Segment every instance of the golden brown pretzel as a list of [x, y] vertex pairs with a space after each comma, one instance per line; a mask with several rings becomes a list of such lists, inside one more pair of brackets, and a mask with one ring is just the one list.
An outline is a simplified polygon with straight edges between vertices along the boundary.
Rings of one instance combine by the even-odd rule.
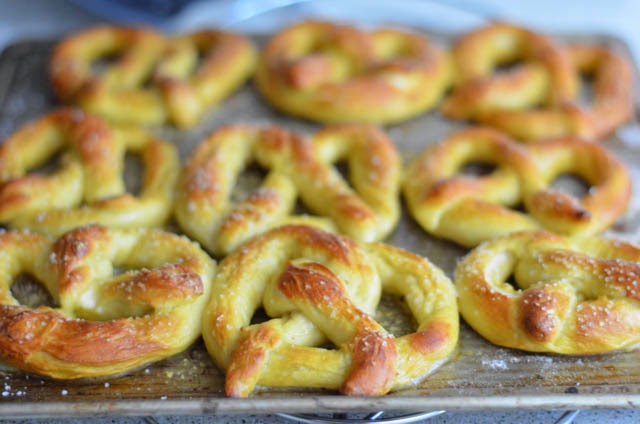
[[575, 45], [566, 49], [578, 72], [593, 76], [593, 99], [590, 105], [584, 107], [575, 100], [551, 109], [518, 111], [497, 111], [488, 113], [480, 119], [484, 123], [501, 129], [522, 140], [534, 140], [558, 136], [575, 135], [585, 139], [594, 140], [602, 139], [631, 118], [633, 111], [633, 74], [631, 66], [627, 59], [610, 48], [595, 46]]
[[[467, 323], [494, 344], [523, 350], [577, 355], [601, 353], [619, 349], [632, 348], [640, 342], [640, 312], [637, 305], [640, 295], [638, 290], [640, 271], [640, 248], [623, 242], [598, 238], [569, 239], [543, 231], [516, 233], [484, 243], [473, 250], [458, 264], [455, 273], [455, 281], [459, 297], [460, 312]], [[507, 282], [511, 275], [515, 278], [516, 288]]]
[[[451, 95], [444, 101], [441, 111], [445, 116], [455, 119], [469, 119], [482, 121], [488, 114], [508, 111], [513, 114], [537, 106], [553, 107], [562, 105], [576, 96], [578, 88], [578, 77], [572, 66], [570, 59], [558, 45], [546, 37], [528, 30], [511, 25], [499, 23], [489, 25], [463, 36], [456, 44], [453, 51], [454, 61], [457, 71], [456, 87]], [[516, 61], [521, 59], [524, 63], [513, 71], [502, 75], [493, 75], [496, 67], [501, 64]], [[522, 119], [520, 123], [529, 127], [534, 125]]]
[[[195, 151], [186, 165], [180, 182], [175, 209], [176, 218], [182, 229], [216, 255], [225, 255], [251, 237], [276, 226], [288, 223], [304, 223], [342, 232], [362, 241], [379, 240], [392, 231], [399, 218], [400, 161], [394, 146], [384, 133], [368, 125], [334, 125], [317, 133], [311, 138], [305, 138], [278, 127], [263, 128], [247, 125], [230, 125], [211, 133]], [[269, 171], [261, 187], [238, 202], [231, 201], [238, 174], [253, 161]], [[353, 190], [344, 180], [332, 163], [348, 160]], [[319, 217], [292, 215], [298, 198]]]
[[320, 122], [358, 122], [391, 123], [408, 119], [429, 109], [438, 101], [448, 86], [451, 76], [450, 62], [443, 52], [429, 43], [419, 35], [398, 30], [383, 30], [365, 33], [351, 26], [315, 21], [306, 21], [287, 28], [268, 41], [259, 61], [256, 77], [257, 86], [269, 102], [277, 108], [286, 113]]
[[[0, 145], [0, 222], [14, 228], [28, 228], [54, 235], [58, 235], [74, 227], [91, 223], [100, 223], [108, 226], [124, 228], [161, 226], [165, 224], [171, 213], [173, 194], [179, 171], [179, 158], [176, 150], [171, 144], [154, 138], [142, 130], [132, 129], [112, 129], [99, 119], [77, 110], [58, 109], [20, 128]], [[127, 151], [139, 154], [145, 167], [142, 187], [138, 195], [134, 196], [126, 192], [123, 176], [124, 158]], [[28, 172], [52, 159], [57, 153], [61, 154], [60, 164], [53, 174], [43, 175]]]
[[[405, 173], [403, 189], [411, 214], [426, 231], [470, 247], [490, 238], [520, 230], [543, 228], [570, 235], [592, 235], [610, 226], [625, 210], [630, 197], [630, 178], [624, 165], [599, 145], [573, 138], [551, 139], [527, 146], [522, 145], [493, 129], [477, 127], [459, 131], [450, 135], [443, 141], [428, 148], [410, 164]], [[561, 174], [573, 174], [585, 180], [591, 187], [588, 193], [579, 199], [550, 187]], [[465, 165], [478, 162], [496, 167], [489, 175], [472, 176], [459, 174]], [[510, 209], [520, 205], [524, 206], [525, 212]]]
[[[194, 243], [183, 237], [155, 230], [114, 230], [98, 226], [74, 229], [54, 242], [44, 236], [26, 232], [5, 232], [0, 235], [0, 265], [3, 270], [0, 286], [0, 358], [11, 365], [36, 373], [62, 379], [98, 376], [117, 374], [138, 366], [165, 358], [188, 347], [200, 334], [202, 308], [206, 304], [216, 264]], [[27, 273], [44, 285], [58, 304], [56, 308], [41, 306], [34, 309], [20, 305], [11, 294], [10, 289], [15, 277]], [[130, 269], [119, 275], [112, 275], [116, 267]]]
[[[89, 111], [114, 122], [155, 125], [169, 121], [179, 127], [191, 127], [199, 121], [205, 110], [228, 95], [246, 81], [253, 70], [256, 54], [253, 44], [245, 37], [217, 31], [202, 31], [168, 40], [152, 30], [105, 26], [90, 29], [63, 40], [55, 49], [50, 66], [50, 72], [54, 90], [61, 100], [77, 104]], [[117, 61], [97, 74], [92, 68], [100, 60], [119, 53]]]
[[[296, 386], [335, 389], [350, 395], [381, 395], [416, 382], [428, 374], [452, 352], [458, 338], [458, 321], [453, 288], [445, 274], [423, 258], [380, 243], [358, 244], [343, 237], [305, 226], [285, 226], [272, 230], [253, 239], [223, 261], [215, 280], [211, 301], [204, 313], [203, 334], [208, 349], [215, 362], [227, 372], [225, 390], [229, 396], [248, 396], [256, 385], [286, 387]], [[381, 291], [403, 296], [418, 325], [417, 331], [395, 339], [370, 316], [375, 309]], [[262, 305], [271, 320], [250, 326], [253, 314]], [[326, 337], [339, 348], [330, 350], [317, 347], [326, 342]]]

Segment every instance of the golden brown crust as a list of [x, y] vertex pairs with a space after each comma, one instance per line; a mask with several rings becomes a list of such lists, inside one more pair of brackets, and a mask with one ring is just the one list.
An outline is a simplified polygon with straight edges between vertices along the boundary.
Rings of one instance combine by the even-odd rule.
[[610, 48], [590, 45], [574, 45], [566, 48], [577, 72], [593, 77], [593, 93], [591, 103], [584, 106], [574, 99], [552, 109], [528, 111], [496, 111], [488, 113], [479, 119], [483, 123], [502, 129], [517, 138], [528, 141], [560, 136], [575, 135], [584, 139], [596, 141], [606, 137], [631, 118], [633, 111], [633, 74], [631, 65], [627, 59]]
[[[168, 40], [151, 29], [135, 29], [112, 26], [99, 26], [70, 36], [57, 45], [50, 63], [50, 73], [54, 91], [62, 101], [79, 105], [89, 111], [114, 122], [157, 125], [168, 121], [181, 128], [192, 127], [198, 122], [206, 110], [223, 99], [245, 82], [253, 70], [256, 58], [255, 49], [248, 38], [219, 31], [201, 31]], [[92, 70], [93, 65], [106, 57], [118, 55], [117, 60], [98, 73]]]
[[[453, 94], [444, 101], [442, 108], [443, 115], [456, 119], [473, 119], [493, 110], [502, 109], [510, 110], [527, 108], [541, 104], [551, 105], [559, 105], [575, 96], [578, 88], [578, 80], [569, 60], [560, 47], [547, 37], [513, 25], [501, 23], [494, 23], [466, 34], [455, 43], [453, 55], [457, 73], [456, 88]], [[494, 70], [499, 64], [512, 62], [520, 59], [524, 64], [511, 73], [494, 76]]]
[[391, 123], [408, 119], [431, 108], [439, 99], [447, 88], [451, 77], [450, 63], [445, 54], [417, 34], [396, 30], [383, 30], [367, 33], [350, 26], [317, 21], [306, 21], [287, 28], [270, 39], [262, 52], [256, 76], [258, 88], [270, 103], [285, 113], [325, 123], [355, 122]]
[[[179, 160], [176, 149], [169, 143], [156, 139], [142, 130], [130, 129], [112, 129], [99, 119], [75, 109], [58, 109], [24, 126], [8, 137], [0, 147], [0, 222], [13, 228], [28, 228], [57, 236], [72, 228], [93, 223], [122, 228], [161, 226], [165, 224], [170, 215], [174, 188], [178, 178]], [[127, 152], [139, 154], [145, 167], [141, 192], [136, 196], [127, 193], [124, 182], [124, 159]], [[59, 167], [49, 175], [27, 174], [32, 170], [52, 159], [58, 153], [62, 154]]]
[[[593, 235], [610, 226], [626, 209], [631, 193], [630, 177], [624, 165], [599, 145], [569, 137], [547, 140], [531, 145], [521, 145], [495, 130], [477, 127], [459, 131], [450, 135], [443, 141], [428, 148], [408, 166], [404, 176], [403, 189], [411, 214], [426, 231], [471, 247], [487, 239], [521, 230], [545, 228], [567, 235]], [[572, 174], [584, 180], [590, 187], [589, 193], [580, 198], [552, 189], [551, 184], [562, 174]], [[465, 165], [477, 162], [496, 167], [487, 175], [474, 176], [460, 174]], [[510, 209], [524, 204], [525, 212]]]
[[[276, 226], [288, 223], [305, 223], [343, 232], [359, 240], [369, 241], [381, 239], [391, 232], [399, 218], [400, 159], [394, 145], [382, 131], [365, 124], [328, 126], [308, 139], [276, 126], [264, 128], [248, 125], [229, 125], [212, 133], [199, 145], [186, 164], [179, 184], [175, 212], [178, 223], [187, 234], [196, 239], [215, 255], [227, 254], [249, 238]], [[253, 161], [268, 172], [260, 187], [233, 204], [232, 200], [234, 187], [240, 173]], [[346, 160], [350, 167], [349, 176], [353, 189], [334, 168], [334, 164]], [[316, 216], [292, 215], [298, 197]]]
[[[226, 370], [226, 394], [236, 397], [248, 396], [257, 385], [313, 387], [335, 389], [347, 395], [380, 395], [421, 380], [451, 353], [458, 338], [458, 324], [454, 290], [446, 276], [425, 259], [383, 244], [358, 244], [343, 237], [305, 226], [286, 226], [274, 229], [252, 239], [222, 262], [215, 283], [211, 301], [204, 315], [203, 334], [207, 348], [218, 366]], [[395, 339], [371, 317], [382, 291], [402, 295], [419, 325], [415, 333]], [[253, 314], [261, 305], [272, 319], [250, 326]], [[337, 346], [335, 350], [319, 348], [328, 338]]]
[[[44, 237], [26, 233], [12, 232], [0, 234], [3, 267], [8, 271], [3, 275], [0, 311], [0, 357], [9, 364], [36, 373], [62, 379], [110, 375], [171, 356], [189, 346], [200, 334], [200, 313], [207, 299], [215, 264], [194, 243], [173, 234], [150, 230], [114, 230], [92, 225], [69, 232], [55, 242]], [[45, 285], [59, 304], [57, 308], [41, 307], [33, 309], [18, 305], [9, 291], [14, 278], [23, 273], [29, 273]], [[114, 266], [132, 269], [114, 278], [111, 270]]]
[[[546, 37], [523, 28], [501, 23], [487, 26], [463, 36], [454, 46], [453, 55], [457, 71], [456, 89], [443, 103], [442, 112], [445, 116], [455, 119], [469, 119], [498, 128], [521, 140], [530, 141], [563, 136], [576, 136], [590, 140], [598, 140], [606, 136], [630, 118], [632, 113], [633, 74], [628, 60], [609, 48], [592, 45], [559, 46]], [[594, 79], [593, 99], [590, 105], [584, 106], [578, 103], [579, 74], [593, 75]], [[519, 59], [524, 63], [515, 70], [494, 76], [494, 70], [499, 64], [512, 62]]]
[[[458, 290], [460, 311], [465, 320], [484, 337], [498, 345], [532, 351], [577, 355], [601, 353], [633, 347], [640, 341], [639, 313], [635, 304], [638, 298], [640, 248], [626, 243], [598, 238], [569, 239], [542, 231], [516, 233], [484, 243], [473, 250], [460, 262], [455, 271], [455, 282]], [[517, 289], [506, 283], [510, 276], [514, 277]]]

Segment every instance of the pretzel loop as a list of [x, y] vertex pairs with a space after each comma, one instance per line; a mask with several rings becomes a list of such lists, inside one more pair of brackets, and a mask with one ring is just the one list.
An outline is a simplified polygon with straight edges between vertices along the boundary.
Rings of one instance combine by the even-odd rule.
[[[630, 244], [598, 238], [575, 239], [571, 240], [542, 231], [517, 233], [487, 242], [474, 249], [456, 268], [455, 276], [461, 314], [472, 327], [491, 342], [500, 345], [524, 350], [578, 355], [600, 353], [632, 347], [640, 340], [639, 312], [636, 303], [640, 295], [638, 291], [640, 249]], [[511, 274], [515, 279], [517, 289], [506, 283]]]
[[[236, 125], [225, 127], [211, 134], [196, 150], [190, 159], [182, 176], [175, 211], [178, 222], [185, 232], [199, 241], [214, 254], [226, 254], [251, 237], [278, 225], [296, 222], [302, 222], [332, 228], [332, 224], [318, 218], [291, 216], [299, 190], [292, 180], [291, 170], [297, 136], [276, 127], [262, 129], [258, 127]], [[254, 161], [269, 171], [260, 187], [234, 204], [233, 191], [240, 172]]]
[[[382, 244], [357, 245], [339, 236], [331, 235], [309, 227], [279, 227], [250, 241], [244, 247], [224, 260], [215, 283], [216, 290], [205, 313], [203, 333], [208, 350], [218, 365], [226, 370], [226, 392], [232, 396], [248, 396], [257, 384], [269, 386], [296, 386], [338, 389], [343, 393], [353, 395], [380, 395], [412, 383], [426, 375], [450, 354], [457, 340], [458, 326], [454, 292], [445, 275], [424, 259]], [[370, 316], [377, 303], [381, 289], [390, 293], [403, 295], [420, 326], [416, 332], [396, 339]], [[252, 314], [262, 303], [271, 320], [249, 326]], [[265, 274], [265, 263], [261, 258], [266, 252], [281, 251], [286, 246], [287, 250], [267, 265], [274, 273]], [[236, 296], [249, 292], [249, 306], [238, 307]], [[317, 347], [325, 342], [325, 336], [337, 346], [336, 351]]]
[[[298, 155], [299, 167], [293, 175], [299, 185], [301, 199], [315, 214], [331, 217], [341, 232], [358, 241], [374, 241], [383, 239], [394, 229], [399, 219], [400, 207], [397, 197], [401, 171], [400, 158], [393, 144], [385, 134], [372, 126], [343, 124], [330, 126], [313, 135], [312, 149], [301, 150]], [[352, 187], [342, 177], [334, 165], [344, 161], [349, 165], [349, 181]]]
[[[26, 125], [8, 138], [0, 147], [0, 174], [2, 178], [0, 189], [0, 221], [14, 228], [27, 228], [54, 235], [58, 235], [74, 227], [94, 223], [123, 228], [160, 226], [164, 224], [170, 215], [173, 191], [178, 175], [179, 161], [176, 149], [169, 143], [155, 139], [144, 131], [135, 129], [111, 129], [99, 119], [74, 110], [60, 109]], [[132, 152], [140, 156], [145, 167], [141, 191], [136, 197], [126, 192], [123, 176], [125, 152]], [[61, 166], [50, 175], [28, 174], [29, 171], [45, 163], [58, 152], [62, 153]]]
[[[574, 138], [561, 138], [541, 142], [531, 146], [530, 149], [537, 164], [538, 174], [523, 174], [523, 183], [524, 201], [528, 211], [543, 227], [558, 233], [570, 235], [588, 235], [597, 233], [614, 223], [627, 206], [631, 193], [630, 177], [622, 164], [610, 154], [599, 146], [586, 143]], [[549, 188], [558, 175], [571, 174], [582, 178], [590, 187], [587, 193], [579, 199], [559, 191]]]
[[[253, 70], [256, 55], [254, 47], [247, 38], [217, 31], [203, 31], [168, 40], [152, 30], [102, 26], [90, 29], [66, 39], [56, 47], [51, 61], [50, 72], [54, 90], [59, 98], [65, 102], [77, 104], [92, 113], [118, 123], [152, 125], [158, 125], [168, 121], [181, 128], [192, 127], [200, 120], [206, 109], [228, 95], [243, 83]], [[106, 63], [100, 70], [100, 61], [111, 56], [117, 57], [113, 64]]]
[[384, 30], [367, 34], [352, 27], [324, 22], [308, 21], [287, 28], [269, 41], [259, 62], [256, 76], [258, 87], [269, 102], [279, 109], [287, 113], [320, 122], [349, 122], [360, 121], [386, 123], [402, 121], [431, 108], [447, 88], [451, 76], [450, 63], [442, 52], [418, 35], [396, 30]]
[[521, 140], [533, 140], [570, 135], [575, 135], [588, 140], [598, 140], [612, 133], [617, 127], [630, 119], [633, 112], [633, 73], [630, 63], [622, 56], [608, 47], [582, 46], [571, 46], [566, 49], [577, 71], [581, 74], [593, 77], [593, 98], [589, 105], [583, 105], [574, 99], [550, 110], [510, 111], [498, 111], [486, 114], [481, 120], [487, 124], [501, 129]]
[[[403, 186], [410, 212], [424, 229], [438, 236], [451, 239], [463, 245], [472, 247], [487, 239], [517, 231], [545, 228], [564, 234], [578, 236], [592, 235], [606, 229], [624, 212], [630, 197], [630, 178], [625, 166], [600, 146], [573, 138], [550, 139], [527, 146], [521, 145], [498, 132], [487, 128], [472, 128], [454, 133], [440, 143], [426, 149], [407, 169]], [[585, 180], [590, 186], [588, 193], [579, 198], [552, 188], [552, 183], [562, 174], [573, 174]], [[465, 166], [476, 162], [496, 167], [488, 174], [473, 176], [459, 173]], [[525, 212], [511, 209], [523, 204]]]
[[[330, 127], [309, 138], [304, 138], [277, 127], [263, 128], [245, 125], [232, 125], [211, 133], [192, 155], [182, 175], [175, 210], [177, 221], [185, 232], [199, 241], [214, 254], [226, 254], [251, 237], [279, 225], [288, 224], [308, 224], [332, 231], [339, 230], [359, 240], [380, 240], [391, 231], [399, 218], [399, 206], [397, 198], [400, 181], [400, 160], [391, 142], [381, 131], [366, 125], [343, 125]], [[269, 171], [258, 189], [234, 203], [233, 196], [239, 173], [253, 162]], [[332, 164], [348, 159], [353, 189], [342, 177]], [[298, 198], [317, 216], [292, 215]]]
[[[0, 235], [1, 261], [6, 272], [0, 282], [0, 357], [11, 365], [40, 374], [62, 379], [111, 375], [170, 356], [186, 348], [200, 335], [200, 313], [207, 299], [215, 264], [192, 242], [172, 234], [149, 230], [110, 230], [105, 227], [93, 226], [80, 228], [65, 234], [54, 243], [42, 236], [31, 233], [10, 232]], [[42, 306], [34, 309], [19, 305], [9, 291], [15, 277], [24, 273], [31, 274], [46, 287], [60, 306], [56, 308]], [[122, 267], [132, 269], [114, 277], [114, 267]]]

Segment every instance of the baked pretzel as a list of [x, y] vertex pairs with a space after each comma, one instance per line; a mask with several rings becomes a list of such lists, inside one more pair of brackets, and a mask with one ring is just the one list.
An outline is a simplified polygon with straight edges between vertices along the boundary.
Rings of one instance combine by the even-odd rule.
[[[592, 235], [607, 228], [625, 211], [630, 197], [630, 178], [624, 165], [599, 145], [573, 138], [551, 139], [524, 146], [493, 129], [477, 127], [455, 132], [439, 143], [428, 148], [407, 167], [403, 189], [411, 214], [425, 230], [439, 237], [450, 239], [464, 246], [472, 247], [487, 239], [521, 230], [545, 228], [567, 235]], [[579, 199], [569, 194], [551, 188], [553, 182], [562, 174], [573, 174], [585, 180], [591, 187], [588, 193]], [[477, 176], [460, 174], [465, 165], [474, 163], [496, 166], [490, 174]], [[512, 209], [523, 204], [525, 212]]]
[[[92, 28], [63, 40], [55, 49], [50, 65], [50, 73], [55, 94], [64, 102], [77, 104], [90, 112], [118, 123], [157, 125], [169, 121], [179, 127], [185, 128], [195, 125], [209, 107], [223, 99], [247, 80], [254, 68], [256, 53], [252, 43], [245, 37], [217, 31], [202, 31], [172, 39], [168, 39], [150, 29], [137, 29], [109, 26], [101, 26]], [[111, 65], [105, 65], [102, 73], [94, 70], [100, 61], [115, 55], [118, 59]]]
[[[211, 300], [204, 313], [203, 336], [208, 350], [215, 362], [226, 371], [225, 390], [228, 396], [247, 397], [257, 385], [276, 387], [307, 387], [337, 389], [348, 395], [380, 395], [420, 381], [454, 350], [458, 336], [458, 318], [453, 287], [444, 273], [423, 258], [384, 244], [358, 244], [344, 237], [306, 226], [285, 226], [272, 230], [253, 239], [223, 260], [215, 280]], [[395, 338], [371, 317], [382, 291], [403, 296], [418, 325], [416, 332]], [[253, 314], [262, 305], [271, 320], [250, 326]], [[320, 348], [327, 338], [337, 346], [336, 351]]]
[[[74, 227], [94, 223], [120, 228], [151, 227], [164, 225], [170, 216], [174, 191], [179, 171], [179, 158], [174, 146], [137, 129], [112, 129], [99, 119], [77, 110], [59, 109], [27, 124], [8, 137], [0, 147], [0, 222], [12, 228], [27, 228], [53, 235], [58, 235]], [[141, 158], [145, 168], [142, 187], [137, 197], [127, 193], [122, 175], [126, 151], [135, 153]], [[54, 158], [57, 153], [61, 155], [59, 166], [51, 175], [28, 173]]]
[[269, 40], [263, 51], [259, 61], [256, 76], [257, 87], [271, 104], [285, 113], [312, 120], [326, 123], [362, 121], [376, 123], [391, 123], [406, 120], [433, 107], [448, 87], [452, 75], [450, 62], [443, 52], [420, 35], [398, 30], [383, 30], [366, 33], [352, 26], [315, 21], [306, 21], [287, 28]]
[[[99, 226], [76, 228], [54, 242], [44, 236], [27, 232], [5, 232], [0, 235], [0, 263], [3, 271], [0, 283], [0, 358], [10, 365], [35, 373], [61, 379], [113, 375], [165, 358], [187, 348], [200, 334], [202, 310], [207, 301], [216, 264], [195, 244], [183, 237], [157, 230], [114, 230]], [[19, 304], [9, 290], [16, 276], [27, 273], [45, 286], [57, 303], [57, 307], [40, 306], [33, 309]], [[119, 275], [113, 276], [115, 267], [131, 269]]]
[[[332, 126], [318, 132], [311, 138], [305, 138], [278, 127], [263, 128], [249, 125], [229, 125], [211, 133], [195, 151], [187, 163], [180, 181], [175, 210], [177, 222], [186, 234], [197, 240], [215, 255], [225, 255], [251, 237], [276, 226], [291, 223], [305, 223], [333, 231], [337, 230], [362, 241], [380, 240], [392, 231], [399, 218], [400, 159], [392, 143], [384, 133], [368, 125], [351, 124]], [[254, 161], [269, 171], [260, 188], [237, 202], [233, 202], [234, 187], [241, 171]], [[332, 163], [348, 160], [353, 190], [344, 180]], [[298, 198], [318, 217], [292, 215]]]
[[[458, 265], [455, 272], [455, 283], [458, 291], [460, 311], [465, 321], [493, 344], [530, 351], [577, 355], [594, 354], [635, 347], [640, 341], [640, 313], [637, 306], [639, 300], [640, 248], [623, 242], [598, 238], [570, 239], [543, 231], [516, 233], [484, 243], [469, 253]], [[516, 288], [507, 282], [510, 276], [514, 276]]]
[[[552, 107], [559, 106], [575, 98], [578, 90], [578, 78], [569, 58], [560, 47], [547, 37], [522, 28], [507, 24], [498, 23], [489, 25], [463, 36], [454, 46], [453, 55], [457, 71], [457, 77], [454, 91], [443, 103], [441, 110], [444, 115], [453, 119], [468, 119], [482, 121], [484, 116], [493, 112], [526, 110], [536, 106]], [[501, 64], [513, 62], [521, 59], [522, 64], [512, 71], [501, 75], [494, 75], [495, 69]], [[533, 126], [521, 120], [522, 125]]]
[[609, 48], [596, 46], [571, 46], [566, 49], [577, 71], [586, 75], [592, 75], [594, 79], [593, 90], [593, 98], [590, 105], [584, 107], [576, 100], [559, 105], [553, 109], [513, 111], [507, 110], [489, 112], [481, 118], [482, 122], [501, 129], [522, 140], [534, 140], [558, 136], [575, 135], [588, 140], [599, 140], [613, 132], [616, 128], [630, 119], [633, 112], [633, 74], [631, 66], [627, 59]]

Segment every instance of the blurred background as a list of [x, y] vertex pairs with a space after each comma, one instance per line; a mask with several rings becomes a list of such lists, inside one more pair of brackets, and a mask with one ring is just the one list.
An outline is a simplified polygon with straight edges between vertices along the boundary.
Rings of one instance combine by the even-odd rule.
[[562, 33], [594, 33], [612, 35], [625, 40], [632, 50], [637, 64], [640, 60], [640, 0], [566, 0], [521, 0], [517, 1], [491, 0], [399, 0], [392, 1], [328, 0], [305, 1], [283, 0], [15, 0], [1, 0], [0, 5], [0, 48], [13, 41], [28, 38], [55, 37], [100, 21], [153, 25], [167, 31], [178, 32], [202, 26], [224, 26], [239, 30], [268, 31], [283, 24], [283, 20], [295, 19], [301, 16], [321, 16], [346, 19], [356, 17], [360, 20], [375, 22], [388, 21], [421, 26], [444, 32], [457, 32], [479, 24], [485, 19], [506, 20], [526, 25], [542, 31]]

